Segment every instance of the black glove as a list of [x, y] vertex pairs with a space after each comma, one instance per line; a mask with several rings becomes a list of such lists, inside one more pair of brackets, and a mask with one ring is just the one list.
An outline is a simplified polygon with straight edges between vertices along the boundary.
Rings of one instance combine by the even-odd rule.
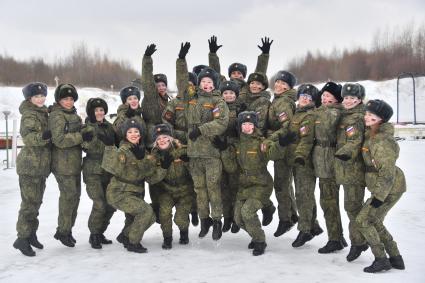
[[189, 137], [192, 141], [196, 141], [196, 140], [200, 135], [201, 137], [201, 132], [198, 127], [196, 127], [189, 133]]
[[265, 37], [261, 39], [262, 43], [262, 46], [258, 45], [257, 45], [264, 55], [265, 54], [269, 54], [271, 44], [273, 43], [273, 40], [270, 41], [270, 38], [266, 37]]
[[111, 146], [114, 145], [114, 136], [106, 135], [103, 133], [99, 133], [98, 132], [97, 137], [103, 144], [107, 146]]
[[344, 154], [339, 155], [335, 154], [335, 157], [343, 161], [347, 161], [351, 159], [351, 156]]
[[178, 158], [184, 162], [189, 162], [190, 159], [189, 158], [187, 154], [184, 154], [182, 155]]
[[243, 112], [247, 109], [247, 105], [245, 103], [241, 103], [239, 109], [239, 113], [242, 112]]
[[217, 46], [217, 38], [216, 36], [212, 36], [210, 39], [209, 41], [208, 39], [210, 53], [216, 53], [218, 49], [222, 47], [222, 45]]
[[151, 56], [157, 49], [156, 50], [156, 46], [155, 44], [152, 44], [148, 45], [145, 51], [144, 55], [147, 56]]
[[228, 147], [227, 138], [225, 137], [223, 141], [219, 136], [215, 136], [212, 142], [213, 146], [220, 150], [221, 151], [226, 150]]
[[45, 130], [42, 134], [42, 139], [44, 140], [48, 140], [52, 138], [52, 134], [50, 130]]
[[303, 166], [305, 165], [305, 161], [304, 158], [300, 157], [296, 157], [294, 161], [294, 163], [299, 165]]
[[84, 142], [90, 142], [93, 138], [93, 132], [89, 131], [90, 132], [86, 132], [82, 133], [82, 138]]
[[285, 135], [279, 135], [278, 138], [279, 145], [283, 147], [287, 146], [292, 143], [295, 142], [297, 135], [295, 132], [289, 132]]
[[187, 42], [183, 43], [185, 44], [181, 43], [181, 46], [178, 56], [179, 59], [185, 59], [186, 56], [189, 50], [191, 45], [190, 46], [190, 42]]
[[129, 105], [128, 108], [125, 113], [126, 117], [131, 118], [135, 116], [136, 114], [136, 110], [132, 109]]
[[166, 169], [168, 169], [171, 165], [174, 159], [172, 155], [171, 155], [169, 151], [163, 151], [162, 153], [161, 151], [162, 159], [160, 160], [160, 164], [161, 168]]
[[383, 203], [383, 201], [381, 201], [378, 199], [374, 197], [373, 198], [370, 204], [370, 205], [375, 208], [379, 208]]
[[130, 149], [136, 158], [136, 159], [140, 160], [144, 158], [145, 154], [145, 149], [144, 145], [136, 144], [138, 145], [133, 145]]

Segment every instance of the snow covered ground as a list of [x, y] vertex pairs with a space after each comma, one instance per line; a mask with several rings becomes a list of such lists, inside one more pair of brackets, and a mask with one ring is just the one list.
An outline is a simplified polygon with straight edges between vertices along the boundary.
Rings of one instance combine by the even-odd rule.
[[[200, 227], [190, 227], [190, 243], [187, 247], [178, 244], [178, 228], [174, 227], [174, 242], [173, 249], [165, 251], [161, 249], [162, 235], [159, 224], [154, 224], [145, 234], [143, 243], [150, 251], [146, 254], [136, 254], [127, 252], [115, 239], [123, 225], [123, 215], [120, 211], [115, 214], [105, 236], [114, 240], [114, 244], [106, 246], [100, 250], [91, 249], [88, 242], [89, 234], [87, 222], [91, 207], [91, 202], [86, 193], [83, 185], [78, 217], [73, 233], [77, 241], [76, 248], [67, 248], [53, 238], [57, 222], [59, 190], [52, 174], [48, 180], [43, 204], [40, 211], [39, 239], [45, 246], [44, 250], [36, 250], [37, 256], [32, 258], [26, 257], [12, 247], [16, 234], [15, 228], [20, 201], [18, 178], [14, 169], [4, 170], [5, 165], [0, 163], [0, 207], [2, 211], [0, 217], [0, 282], [130, 282], [135, 280], [145, 282], [337, 282], [425, 282], [423, 236], [425, 232], [425, 192], [423, 188], [425, 176], [420, 164], [425, 160], [425, 140], [410, 141], [406, 140], [400, 142], [401, 149], [398, 164], [404, 171], [406, 175], [408, 190], [399, 202], [390, 212], [385, 222], [398, 243], [406, 264], [406, 271], [393, 270], [380, 274], [366, 274], [361, 270], [372, 262], [373, 256], [369, 250], [353, 263], [348, 263], [345, 259], [348, 249], [329, 255], [319, 255], [316, 250], [324, 245], [327, 239], [325, 233], [315, 238], [300, 249], [293, 249], [291, 245], [297, 234], [296, 228], [278, 238], [272, 237], [278, 223], [277, 217], [265, 228], [268, 247], [265, 254], [259, 257], [253, 257], [247, 247], [249, 236], [243, 230], [237, 234], [225, 233], [220, 241], [214, 242], [211, 238], [211, 232], [201, 241], [197, 236]], [[383, 82], [362, 82], [366, 87], [368, 98], [382, 98], [388, 101], [395, 107], [395, 80]], [[12, 110], [17, 119], [16, 109], [23, 98], [19, 88], [0, 87], [0, 110]], [[79, 113], [84, 113], [85, 103], [89, 97], [104, 95], [114, 112], [120, 101], [119, 97], [94, 89], [81, 89], [81, 98], [78, 103]], [[418, 120], [425, 121], [425, 83], [423, 79], [418, 85]], [[408, 105], [413, 97], [408, 93], [410, 82], [403, 82], [403, 105], [401, 109], [408, 120], [412, 115]], [[348, 221], [346, 214], [342, 211], [346, 239], [348, 240]], [[322, 211], [318, 208], [319, 223], [325, 228]], [[53, 99], [53, 89], [49, 89], [49, 104]], [[0, 120], [0, 132], [4, 131], [4, 120]], [[0, 161], [5, 159], [5, 150], [0, 152]], [[315, 197], [318, 201], [318, 187]], [[268, 167], [272, 170], [272, 162]]]

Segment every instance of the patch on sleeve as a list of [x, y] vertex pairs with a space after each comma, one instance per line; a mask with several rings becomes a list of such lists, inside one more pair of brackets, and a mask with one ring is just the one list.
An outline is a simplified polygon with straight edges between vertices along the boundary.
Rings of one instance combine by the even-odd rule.
[[267, 150], [267, 144], [265, 143], [261, 143], [260, 148], [261, 152], [266, 152]]
[[213, 117], [216, 118], [220, 117], [220, 109], [217, 107], [212, 110], [213, 114]]
[[355, 127], [354, 126], [350, 126], [346, 128], [346, 135], [347, 137], [351, 137], [355, 135], [357, 131]]
[[119, 159], [121, 163], [125, 163], [126, 161], [126, 159], [125, 154], [120, 154], [119, 157]]
[[173, 116], [174, 116], [173, 112], [172, 112], [168, 110], [164, 113], [164, 116], [165, 120], [169, 121], [167, 122], [172, 122], [173, 120]]
[[279, 114], [278, 117], [279, 121], [282, 122], [286, 121], [288, 118], [288, 116], [286, 112], [283, 112]]
[[300, 136], [303, 137], [301, 136], [306, 136], [309, 132], [309, 127], [307, 126], [302, 126], [299, 130]]

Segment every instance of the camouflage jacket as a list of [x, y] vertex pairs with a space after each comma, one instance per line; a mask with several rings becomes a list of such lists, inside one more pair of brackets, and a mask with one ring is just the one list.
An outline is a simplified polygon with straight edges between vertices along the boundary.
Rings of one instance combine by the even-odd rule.
[[279, 95], [275, 94], [268, 111], [268, 138], [274, 141], [277, 141], [278, 133], [274, 135], [272, 134], [274, 133], [282, 128], [287, 128], [289, 123], [293, 116], [296, 108], [297, 92], [295, 89], [291, 89]]
[[388, 194], [399, 194], [406, 191], [406, 183], [403, 171], [395, 165], [399, 155], [399, 147], [394, 137], [394, 126], [389, 123], [384, 123], [379, 126], [378, 132], [372, 135], [371, 130], [367, 128], [365, 135], [365, 140], [362, 149], [362, 153], [366, 169], [365, 179], [367, 188], [371, 192], [372, 196], [384, 202]]
[[20, 105], [19, 110], [21, 114], [20, 133], [23, 139], [24, 145], [17, 157], [17, 174], [21, 175], [40, 176], [46, 177], [50, 174], [51, 154], [51, 149], [50, 140], [42, 140], [42, 133], [48, 129], [48, 116], [47, 107], [38, 107], [29, 101], [25, 99]]
[[84, 179], [93, 174], [99, 175], [107, 173], [101, 168], [101, 166], [105, 145], [97, 137], [98, 133], [102, 133], [103, 135], [111, 137], [115, 140], [115, 132], [112, 126], [112, 124], [105, 120], [101, 123], [101, 127], [99, 123], [92, 123], [86, 120], [86, 124], [83, 126], [82, 133], [86, 132], [90, 132], [93, 134], [93, 138], [91, 141], [82, 143], [82, 149], [86, 152], [86, 156], [83, 159], [83, 175]]
[[[146, 125], [144, 119], [142, 115], [142, 110], [139, 106], [139, 108], [135, 110], [135, 115], [131, 117], [127, 117], [126, 113], [130, 105], [126, 104], [121, 104], [118, 108], [117, 112], [117, 116], [113, 123], [113, 126], [116, 133], [120, 140], [121, 140], [125, 137], [122, 136], [121, 129], [121, 125], [123, 124], [125, 120], [132, 118], [137, 120], [137, 122], [141, 125], [144, 130], [145, 134], [146, 132]], [[146, 133], [144, 138], [143, 136], [143, 138], [146, 143]]]
[[188, 156], [198, 158], [209, 158], [211, 157], [220, 158], [220, 151], [211, 144], [214, 136], [223, 134], [227, 129], [229, 118], [229, 110], [227, 105], [221, 97], [220, 91], [215, 90], [211, 93], [207, 93], [201, 90], [198, 90], [194, 97], [188, 103], [185, 115], [186, 115], [188, 125], [189, 133], [194, 127], [198, 127], [201, 133], [201, 135], [194, 142], [188, 138]]
[[338, 103], [338, 105], [327, 106], [323, 105], [316, 109], [315, 114], [316, 118], [315, 125], [315, 145], [313, 151], [313, 163], [316, 177], [323, 178], [334, 178], [335, 174], [334, 167], [336, 147], [336, 139], [337, 127], [339, 124], [341, 116], [342, 107]]
[[48, 121], [49, 127], [52, 133], [52, 143], [53, 143], [51, 168], [53, 173], [61, 175], [81, 175], [82, 153], [81, 144], [83, 143], [81, 132], [80, 133], [82, 124], [81, 118], [77, 115], [75, 107], [69, 110], [62, 107], [59, 104], [55, 103], [50, 107], [50, 113]]
[[344, 109], [341, 114], [341, 119], [337, 129], [337, 140], [336, 155], [347, 155], [351, 158], [347, 161], [343, 161], [337, 158], [335, 160], [335, 175], [337, 184], [343, 184], [360, 185], [365, 186], [364, 175], [364, 163], [361, 154], [361, 149], [364, 138], [364, 133], [365, 129], [364, 120], [365, 109], [363, 104], [360, 104], [349, 110]]
[[258, 127], [261, 131], [265, 137], [267, 133], [268, 121], [268, 114], [269, 108], [271, 104], [270, 100], [271, 96], [269, 92], [265, 90], [257, 94], [253, 94], [249, 91], [247, 95], [244, 102], [247, 107], [246, 111], [253, 111], [257, 112], [258, 116]]

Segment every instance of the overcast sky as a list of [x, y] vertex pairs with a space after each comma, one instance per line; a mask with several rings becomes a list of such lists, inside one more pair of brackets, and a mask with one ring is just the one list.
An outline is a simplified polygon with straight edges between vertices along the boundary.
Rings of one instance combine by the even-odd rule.
[[58, 56], [65, 56], [78, 42], [85, 42], [91, 50], [96, 48], [116, 59], [123, 59], [131, 63], [140, 72], [141, 59], [147, 44], [156, 43], [158, 51], [153, 55], [154, 65], [154, 72], [165, 72], [169, 77], [170, 82], [175, 83], [175, 61], [182, 41], [190, 41], [192, 46], [187, 58], [190, 67], [196, 64], [207, 64], [208, 45], [207, 41], [211, 35], [216, 35], [223, 46], [218, 52], [222, 65], [222, 73], [227, 74], [227, 66], [236, 61], [247, 64], [249, 73], [254, 70], [257, 56], [261, 52], [257, 47], [262, 36], [268, 36], [274, 40], [270, 53], [269, 76], [282, 69], [289, 60], [310, 50], [331, 51], [333, 47], [348, 48], [355, 46], [369, 47], [376, 30], [389, 28], [404, 27], [409, 24], [420, 25], [425, 23], [425, 1], [421, 0], [358, 0], [354, 1], [272, 0], [255, 1], [251, 0], [214, 0], [210, 1], [190, 0], [161, 1], [157, 0], [143, 1], [115, 0], [75, 0], [71, 1], [49, 0], [0, 0], [0, 53], [11, 55], [18, 59], [27, 59], [33, 57], [42, 57], [51, 62]]

